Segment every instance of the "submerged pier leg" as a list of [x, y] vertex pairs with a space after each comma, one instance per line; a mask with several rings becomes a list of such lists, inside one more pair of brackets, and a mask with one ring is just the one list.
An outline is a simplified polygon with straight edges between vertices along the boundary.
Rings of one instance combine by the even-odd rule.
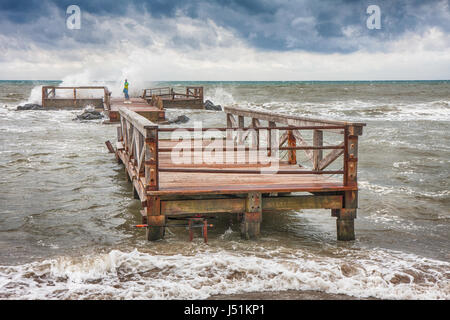
[[344, 199], [344, 204], [345, 208], [341, 209], [332, 209], [332, 216], [337, 217], [336, 224], [337, 236], [337, 240], [342, 241], [348, 241], [355, 240], [354, 223], [354, 219], [356, 219], [357, 213], [357, 191], [351, 191], [345, 192]]
[[342, 241], [348, 241], [355, 240], [354, 223], [354, 219], [347, 219], [337, 218], [336, 222], [337, 230], [337, 240]]
[[160, 198], [156, 196], [151, 197], [147, 197], [147, 205], [146, 209], [147, 217], [147, 225], [148, 225], [146, 233], [147, 240], [152, 241], [160, 240], [164, 237], [165, 229], [165, 215], [161, 215]]
[[246, 200], [246, 212], [242, 215], [241, 228], [241, 237], [245, 239], [249, 239], [256, 238], [260, 233], [260, 227], [262, 219], [262, 208], [261, 197], [262, 199], [261, 193], [249, 193]]

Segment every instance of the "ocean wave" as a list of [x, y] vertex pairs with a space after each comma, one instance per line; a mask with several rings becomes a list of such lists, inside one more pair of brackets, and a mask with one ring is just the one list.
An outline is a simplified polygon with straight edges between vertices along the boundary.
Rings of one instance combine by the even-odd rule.
[[0, 298], [7, 299], [204, 299], [217, 294], [232, 294], [250, 292], [294, 290], [313, 290], [336, 294], [345, 294], [357, 297], [372, 297], [384, 299], [450, 299], [450, 263], [425, 258], [414, 255], [378, 249], [364, 250], [336, 249], [332, 257], [319, 256], [303, 250], [292, 251], [282, 248], [261, 254], [257, 253], [204, 250], [188, 255], [177, 254], [173, 255], [154, 254], [137, 250], [127, 251], [113, 250], [108, 253], [79, 257], [61, 257], [56, 259], [16, 266], [0, 266]]
[[258, 108], [290, 114], [296, 114], [302, 116], [309, 116], [319, 118], [340, 120], [357, 121], [383, 120], [390, 121], [418, 121], [423, 120], [450, 121], [450, 101], [444, 100], [440, 100], [422, 103], [408, 103], [404, 102], [396, 103], [386, 103], [378, 101], [364, 101], [352, 99], [348, 100], [313, 103], [311, 102], [287, 101], [272, 101], [260, 104], [254, 103], [247, 103], [247, 107]]
[[236, 101], [231, 93], [227, 90], [221, 87], [216, 87], [218, 88], [212, 88], [206, 91], [204, 97], [205, 101], [208, 100], [212, 101], [215, 104], [222, 105], [222, 106], [235, 104], [237, 102]]
[[394, 193], [405, 194], [413, 196], [422, 197], [435, 198], [439, 199], [440, 198], [446, 198], [450, 196], [450, 190], [441, 190], [433, 192], [434, 191], [424, 191], [423, 189], [415, 190], [410, 187], [404, 186], [396, 186], [382, 185], [371, 183], [367, 181], [362, 180], [357, 182], [360, 189], [364, 190], [368, 190], [375, 193], [386, 195]]

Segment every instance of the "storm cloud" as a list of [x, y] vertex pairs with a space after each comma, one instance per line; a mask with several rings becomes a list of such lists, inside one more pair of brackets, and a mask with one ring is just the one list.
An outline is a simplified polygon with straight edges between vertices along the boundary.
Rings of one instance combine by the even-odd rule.
[[[450, 11], [449, 0], [420, 1], [416, 0], [377, 0], [373, 1], [333, 0], [312, 1], [308, 0], [287, 1], [283, 0], [144, 0], [116, 1], [96, 0], [61, 1], [51, 0], [1, 0], [0, 5], [0, 59], [5, 73], [0, 76], [7, 79], [6, 71], [20, 77], [17, 69], [26, 66], [37, 72], [51, 64], [57, 64], [61, 70], [53, 76], [58, 76], [66, 70], [83, 70], [94, 61], [103, 61], [124, 69], [140, 69], [132, 63], [151, 64], [152, 71], [169, 58], [175, 70], [173, 74], [182, 78], [188, 78], [192, 71], [187, 65], [196, 65], [197, 70], [205, 70], [204, 77], [211, 77], [219, 71], [235, 74], [246, 68], [245, 74], [261, 75], [261, 68], [296, 79], [325, 72], [317, 69], [327, 65], [328, 71], [343, 74], [357, 62], [354, 57], [363, 55], [354, 71], [356, 76], [359, 70], [368, 70], [366, 64], [375, 64], [369, 72], [377, 72], [383, 68], [383, 63], [403, 66], [404, 70], [417, 66], [417, 61], [425, 58], [424, 66], [436, 61], [436, 70], [448, 69], [450, 44]], [[66, 27], [67, 6], [77, 4], [81, 10], [81, 30], [71, 30]], [[381, 29], [368, 29], [366, 23], [369, 16], [367, 9], [369, 5], [377, 5], [381, 11]], [[312, 61], [319, 61], [320, 65], [311, 65]], [[177, 73], [182, 67], [186, 73]], [[404, 64], [405, 58], [411, 66]]]
[[[353, 52], [367, 46], [368, 40], [380, 44], [375, 48], [381, 50], [383, 42], [395, 40], [408, 32], [423, 33], [433, 26], [447, 33], [450, 31], [450, 9], [448, 0], [420, 1], [401, 0], [397, 1], [386, 0], [370, 1], [335, 0], [310, 1], [304, 0], [293, 1], [241, 0], [219, 0], [213, 1], [195, 0], [111, 1], [101, 0], [97, 1], [79, 0], [76, 4], [81, 8], [82, 14], [101, 19], [114, 19], [118, 17], [133, 17], [134, 12], [144, 13], [161, 22], [166, 18], [174, 18], [182, 16], [197, 20], [211, 20], [219, 26], [230, 30], [250, 46], [263, 50], [274, 50], [278, 51], [299, 50], [327, 53], [340, 52]], [[28, 40], [44, 44], [53, 43], [63, 38], [70, 37], [77, 43], [101, 45], [108, 41], [108, 34], [96, 35], [96, 19], [83, 19], [83, 30], [79, 32], [65, 29], [66, 8], [74, 2], [47, 0], [41, 1], [3, 0], [0, 5], [1, 31], [10, 34], [29, 35]], [[366, 27], [367, 14], [366, 9], [371, 4], [377, 4], [381, 10], [381, 30], [371, 30]], [[194, 47], [199, 44], [191, 39], [183, 39], [177, 34], [171, 34], [172, 43], [184, 46], [190, 43]], [[147, 22], [138, 16], [134, 23], [145, 25]], [[27, 25], [33, 25], [33, 32], [27, 29]], [[134, 30], [128, 30], [130, 35]], [[165, 25], [169, 30], [171, 26]]]

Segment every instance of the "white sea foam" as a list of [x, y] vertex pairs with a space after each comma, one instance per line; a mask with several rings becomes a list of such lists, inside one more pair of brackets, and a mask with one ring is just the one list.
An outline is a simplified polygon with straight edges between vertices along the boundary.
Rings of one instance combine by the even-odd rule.
[[266, 110], [275, 110], [278, 112], [323, 118], [333, 118], [337, 120], [364, 121], [376, 120], [395, 121], [433, 120], [440, 121], [450, 121], [450, 101], [444, 100], [439, 100], [423, 103], [408, 103], [404, 102], [398, 103], [387, 103], [376, 101], [365, 101], [350, 99], [348, 100], [324, 102], [282, 101], [272, 101], [261, 104], [250, 103], [248, 106], [254, 108], [262, 108]]
[[368, 190], [372, 192], [381, 194], [386, 195], [393, 193], [405, 194], [415, 196], [422, 196], [432, 198], [445, 198], [450, 196], [450, 190], [442, 190], [433, 192], [431, 191], [425, 191], [421, 189], [416, 190], [408, 186], [397, 186], [381, 185], [368, 182], [370, 181], [360, 180], [358, 183], [359, 188], [364, 190]]
[[223, 106], [235, 104], [237, 102], [236, 101], [233, 96], [230, 92], [221, 87], [217, 87], [219, 88], [210, 89], [205, 92], [205, 98], [204, 96], [205, 101], [208, 100], [212, 101], [214, 104]]
[[191, 255], [157, 255], [136, 250], [125, 252], [114, 249], [107, 254], [94, 255], [76, 258], [66, 257], [17, 266], [0, 266], [0, 298], [45, 299], [204, 299], [217, 294], [289, 290], [315, 290], [330, 293], [351, 295], [357, 297], [373, 297], [387, 299], [450, 299], [450, 263], [428, 259], [414, 255], [388, 251], [379, 249], [363, 250], [336, 249], [334, 257], [321, 257], [302, 250], [292, 251], [281, 248], [263, 254], [208, 250]]

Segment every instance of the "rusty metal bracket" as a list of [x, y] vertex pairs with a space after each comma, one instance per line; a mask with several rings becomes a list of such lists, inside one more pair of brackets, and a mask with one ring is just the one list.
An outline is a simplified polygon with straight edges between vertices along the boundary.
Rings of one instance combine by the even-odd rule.
[[[168, 220], [187, 220], [187, 224], [166, 224], [160, 227], [168, 228], [166, 227], [184, 227], [188, 229], [189, 235], [189, 241], [193, 241], [193, 228], [202, 228], [202, 236], [205, 243], [208, 243], [208, 228], [215, 226], [212, 224], [208, 224], [207, 217], [197, 215], [193, 217], [169, 217]], [[138, 224], [133, 227], [140, 228], [149, 228], [153, 226], [146, 224]], [[214, 217], [209, 217], [209, 219], [214, 219]]]

